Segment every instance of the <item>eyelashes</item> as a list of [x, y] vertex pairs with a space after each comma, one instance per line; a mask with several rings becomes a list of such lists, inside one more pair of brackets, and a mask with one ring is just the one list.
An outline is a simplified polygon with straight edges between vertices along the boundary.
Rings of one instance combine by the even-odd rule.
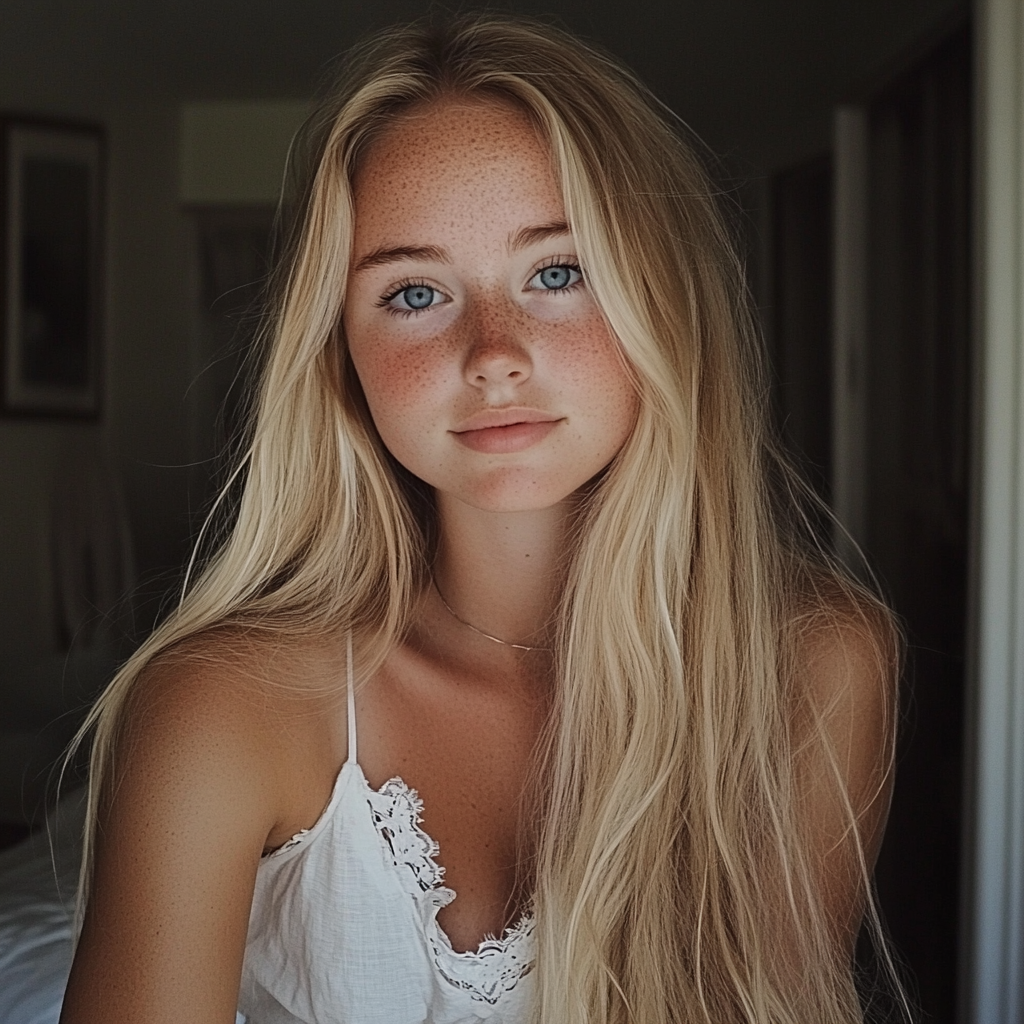
[[[422, 280], [407, 279], [399, 282], [392, 290], [377, 301], [376, 305], [386, 309], [395, 315], [406, 316], [414, 315], [441, 303], [436, 300], [438, 296], [444, 296], [443, 292]], [[399, 299], [402, 304], [398, 304]]]
[[540, 282], [539, 290], [557, 292], [568, 292], [583, 281], [582, 270], [576, 261], [562, 257], [554, 257], [537, 269], [531, 277], [529, 283]]
[[[415, 316], [432, 308], [446, 304], [452, 300], [445, 292], [421, 278], [405, 278], [393, 285], [375, 304], [392, 315], [404, 317]], [[524, 291], [546, 292], [555, 295], [569, 293], [584, 285], [584, 276], [578, 261], [574, 256], [554, 256], [547, 259], [533, 270], [528, 278]]]

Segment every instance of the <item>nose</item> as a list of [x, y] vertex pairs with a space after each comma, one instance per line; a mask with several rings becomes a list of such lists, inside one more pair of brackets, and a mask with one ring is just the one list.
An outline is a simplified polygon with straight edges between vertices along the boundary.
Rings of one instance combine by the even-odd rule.
[[532, 361], [529, 350], [526, 327], [522, 322], [522, 313], [510, 303], [486, 303], [479, 306], [467, 327], [470, 333], [464, 364], [464, 372], [466, 381], [476, 387], [510, 386], [521, 384], [529, 378], [532, 372]]

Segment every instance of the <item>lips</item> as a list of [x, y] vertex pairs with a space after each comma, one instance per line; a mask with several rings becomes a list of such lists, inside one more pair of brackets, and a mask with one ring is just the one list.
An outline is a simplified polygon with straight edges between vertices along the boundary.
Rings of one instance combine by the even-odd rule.
[[453, 432], [458, 433], [485, 429], [505, 427], [523, 423], [556, 422], [561, 418], [549, 413], [526, 407], [506, 407], [506, 408], [482, 410], [465, 420], [454, 428]]
[[542, 440], [561, 422], [561, 418], [539, 410], [523, 408], [507, 408], [481, 411], [459, 424], [452, 432], [459, 444], [476, 451], [494, 454], [512, 453], [525, 450]]

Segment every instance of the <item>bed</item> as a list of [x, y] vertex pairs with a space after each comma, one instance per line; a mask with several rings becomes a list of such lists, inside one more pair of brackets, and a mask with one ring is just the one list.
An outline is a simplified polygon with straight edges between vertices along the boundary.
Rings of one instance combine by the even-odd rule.
[[83, 788], [67, 793], [47, 819], [47, 825], [16, 846], [0, 852], [0, 1024], [57, 1024], [72, 953], [72, 926], [85, 808]]

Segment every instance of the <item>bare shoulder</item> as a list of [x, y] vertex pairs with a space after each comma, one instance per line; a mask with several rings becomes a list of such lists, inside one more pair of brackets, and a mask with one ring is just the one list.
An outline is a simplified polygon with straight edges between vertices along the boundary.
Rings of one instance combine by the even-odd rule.
[[333, 654], [328, 647], [255, 643], [249, 638], [220, 631], [176, 647], [150, 663], [134, 683], [115, 723], [97, 814], [91, 891], [62, 1015], [62, 1024], [94, 1024], [109, 1020], [145, 1020], [153, 1024], [189, 1019], [197, 1024], [231, 1019], [237, 995], [252, 895], [261, 854], [317, 818], [329, 792], [330, 739], [322, 725], [330, 697], [316, 681], [331, 672]]
[[795, 701], [793, 740], [801, 817], [820, 871], [823, 896], [833, 918], [851, 949], [865, 904], [867, 875], [871, 872], [881, 844], [892, 791], [900, 647], [899, 633], [887, 611], [866, 599], [858, 600], [843, 595], [836, 601], [823, 603], [794, 618], [791, 648], [791, 672]]
[[[123, 707], [110, 771], [117, 791], [138, 776], [149, 787], [161, 782], [172, 788], [189, 785], [193, 791], [237, 785], [243, 803], [272, 837], [276, 824], [304, 804], [303, 793], [320, 757], [327, 767], [344, 756], [342, 731], [333, 721], [343, 715], [343, 701], [340, 706], [338, 679], [343, 678], [337, 646], [329, 642], [285, 641], [276, 637], [220, 628], [184, 642], [155, 658], [138, 677]], [[312, 794], [312, 805], [318, 805], [319, 793]]]
[[859, 752], [869, 761], [887, 762], [896, 712], [896, 692], [900, 661], [900, 639], [894, 623], [884, 608], [843, 595], [796, 616], [793, 625], [791, 671], [797, 710], [798, 735], [824, 731], [838, 752], [855, 761]]

